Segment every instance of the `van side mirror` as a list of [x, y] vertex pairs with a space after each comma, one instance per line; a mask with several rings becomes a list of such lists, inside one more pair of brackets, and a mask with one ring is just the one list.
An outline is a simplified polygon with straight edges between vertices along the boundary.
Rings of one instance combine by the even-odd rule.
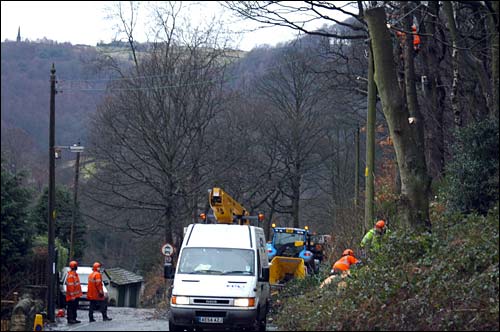
[[165, 264], [164, 267], [164, 278], [167, 279], [173, 279], [174, 277], [175, 271], [172, 264]]
[[269, 267], [265, 267], [267, 268], [262, 268], [262, 277], [258, 279], [260, 280], [258, 281], [265, 282], [269, 282], [270, 272], [270, 271]]
[[109, 285], [109, 281], [108, 280], [105, 280], [103, 281], [104, 285], [107, 285], [105, 286]]

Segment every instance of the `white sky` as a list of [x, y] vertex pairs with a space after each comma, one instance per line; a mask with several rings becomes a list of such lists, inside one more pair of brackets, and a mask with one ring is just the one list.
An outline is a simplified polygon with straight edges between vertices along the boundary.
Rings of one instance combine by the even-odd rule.
[[[20, 26], [22, 40], [27, 39], [33, 41], [44, 38], [60, 42], [69, 42], [73, 44], [79, 44], [96, 45], [99, 41], [110, 42], [115, 36], [113, 26], [118, 22], [107, 19], [106, 9], [113, 5], [113, 1], [1, 1], [1, 41], [10, 40], [15, 40]], [[274, 46], [278, 43], [293, 40], [298, 33], [290, 28], [280, 27], [272, 27], [242, 34], [234, 34], [233, 38], [240, 41], [236, 46], [240, 49], [247, 51], [258, 45], [267, 44]], [[191, 7], [188, 12], [192, 22], [204, 22], [211, 21], [212, 17], [221, 15], [220, 5], [213, 1], [200, 3], [196, 6]], [[233, 22], [224, 26], [234, 31], [248, 30], [256, 27], [257, 23], [249, 21], [242, 21], [229, 12], [223, 12], [224, 22]], [[141, 19], [135, 39], [142, 43], [147, 40], [145, 27], [148, 20], [146, 4], [142, 3], [139, 13]], [[196, 2], [184, 1], [184, 5]], [[317, 22], [315, 28], [321, 25]], [[128, 6], [128, 1], [123, 4]]]

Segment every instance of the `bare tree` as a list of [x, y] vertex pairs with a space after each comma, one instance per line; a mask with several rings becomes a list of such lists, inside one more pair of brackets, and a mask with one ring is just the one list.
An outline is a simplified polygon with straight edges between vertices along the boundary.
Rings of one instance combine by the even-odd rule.
[[314, 159], [318, 154], [318, 145], [326, 132], [326, 126], [324, 125], [325, 113], [327, 109], [325, 83], [320, 76], [314, 73], [311, 69], [314, 59], [310, 56], [306, 56], [305, 52], [292, 48], [286, 48], [275, 69], [263, 78], [258, 86], [258, 90], [268, 105], [264, 111], [268, 119], [267, 124], [264, 128], [266, 140], [276, 142], [280, 171], [283, 181], [282, 194], [289, 198], [290, 204], [286, 211], [292, 215], [294, 227], [300, 227], [299, 214], [299, 204], [303, 189], [304, 177], [314, 169], [315, 163]]
[[[388, 123], [396, 154], [401, 177], [401, 188], [404, 220], [407, 225], [415, 229], [430, 229], [430, 224], [428, 208], [428, 192], [430, 183], [427, 171], [423, 146], [423, 126], [418, 107], [415, 102], [416, 97], [411, 86], [407, 88], [406, 97], [411, 99], [407, 101], [398, 83], [396, 70], [393, 59], [391, 36], [386, 26], [386, 15], [383, 7], [377, 7], [366, 11], [366, 18], [369, 28], [372, 41], [375, 71], [375, 79], [381, 98], [385, 115]], [[405, 63], [405, 73], [411, 77], [412, 65], [411, 58], [413, 49], [409, 37], [406, 44]], [[407, 86], [412, 84], [407, 80]]]
[[[267, 1], [250, 2], [242, 1], [232, 3], [226, 2], [226, 6], [233, 9], [243, 16], [262, 23], [287, 26], [306, 33], [342, 38], [364, 38], [364, 33], [355, 33], [365, 31], [365, 27], [337, 21], [334, 14], [340, 12], [349, 15], [362, 22], [367, 21], [374, 54], [374, 69], [377, 88], [382, 100], [384, 111], [395, 145], [402, 182], [403, 203], [405, 207], [407, 223], [416, 228], [428, 228], [430, 224], [428, 216], [428, 192], [429, 184], [423, 147], [423, 131], [422, 122], [410, 128], [408, 122], [409, 114], [405, 104], [408, 100], [412, 112], [416, 114], [420, 111], [416, 104], [416, 96], [410, 84], [403, 100], [403, 93], [398, 83], [397, 76], [390, 76], [395, 72], [391, 36], [387, 33], [385, 11], [380, 7], [382, 14], [373, 15], [378, 11], [370, 8], [370, 13], [364, 11], [362, 2], [357, 2], [359, 11], [357, 15], [335, 4], [316, 1], [306, 1], [292, 5]], [[355, 32], [350, 35], [331, 33], [321, 30], [310, 31], [304, 28], [305, 23], [320, 19], [325, 19], [345, 26], [347, 25]], [[294, 20], [290, 18], [290, 13], [300, 13], [305, 19]], [[406, 75], [411, 74], [413, 65], [407, 61]], [[378, 21], [373, 23], [376, 16]], [[394, 138], [395, 133], [400, 137]], [[405, 108], [404, 112], [398, 111]], [[368, 19], [372, 19], [371, 25]], [[403, 118], [406, 124], [402, 123]], [[404, 142], [403, 146], [399, 145]]]
[[179, 237], [174, 238], [173, 233], [182, 235], [182, 226], [192, 220], [194, 211], [197, 207], [197, 199], [193, 198], [200, 190], [204, 156], [210, 154], [211, 148], [206, 141], [206, 130], [223, 103], [222, 85], [224, 80], [225, 61], [223, 48], [220, 48], [216, 27], [195, 30], [179, 25], [178, 18], [181, 9], [178, 4], [169, 3], [164, 7], [155, 7], [155, 15], [158, 28], [156, 41], [143, 51], [134, 41], [132, 28], [128, 28], [123, 20], [130, 51], [133, 55], [133, 65], [128, 72], [116, 66], [121, 78], [114, 81], [108, 88], [108, 97], [100, 107], [93, 122], [92, 135], [92, 151], [96, 159], [97, 169], [86, 194], [88, 198], [99, 204], [107, 206], [117, 211], [116, 219], [118, 223], [139, 234], [150, 235], [163, 231], [165, 241], [178, 243]]
[[427, 7], [422, 11], [416, 11], [416, 15], [419, 22], [423, 22], [419, 27], [419, 31], [421, 35], [422, 43], [420, 54], [422, 65], [422, 74], [420, 78], [421, 88], [421, 99], [422, 111], [425, 121], [425, 130], [426, 138], [425, 142], [426, 150], [426, 159], [428, 166], [429, 174], [433, 179], [437, 180], [441, 179], [444, 171], [445, 155], [445, 127], [446, 93], [443, 80], [443, 73], [435, 68], [441, 67], [445, 59], [446, 50], [443, 44], [437, 41], [444, 38], [444, 28], [439, 19], [439, 5], [438, 1], [430, 1]]

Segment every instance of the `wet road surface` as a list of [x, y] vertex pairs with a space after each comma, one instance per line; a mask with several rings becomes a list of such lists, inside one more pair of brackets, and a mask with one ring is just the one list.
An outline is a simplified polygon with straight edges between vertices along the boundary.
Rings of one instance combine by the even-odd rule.
[[74, 324], [68, 324], [66, 317], [62, 318], [56, 318], [56, 322], [45, 326], [45, 331], [168, 331], [168, 321], [165, 314], [155, 309], [150, 309], [119, 307], [108, 307], [108, 315], [113, 321], [103, 321], [102, 316], [100, 312], [94, 312], [94, 318], [96, 322], [89, 323], [88, 310], [78, 310], [77, 314], [77, 318], [82, 323]]
[[[94, 318], [96, 322], [89, 323], [88, 310], [83, 309], [79, 309], [77, 313], [77, 318], [82, 323], [74, 324], [68, 324], [66, 317], [60, 318], [56, 318], [56, 322], [45, 325], [45, 331], [168, 331], [167, 310], [120, 307], [108, 307], [108, 315], [113, 321], [103, 321], [102, 316], [100, 312], [94, 312]], [[275, 331], [278, 329], [268, 322], [267, 331]]]

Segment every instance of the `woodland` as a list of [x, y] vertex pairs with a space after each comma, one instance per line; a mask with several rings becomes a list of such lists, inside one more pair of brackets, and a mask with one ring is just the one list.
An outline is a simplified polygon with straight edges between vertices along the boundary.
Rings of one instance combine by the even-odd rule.
[[[263, 211], [267, 220], [261, 225], [269, 236], [271, 222], [281, 226], [305, 227], [319, 234], [332, 234], [331, 261], [346, 248], [357, 250], [360, 239], [376, 220], [384, 218], [392, 231], [390, 246], [368, 273], [365, 267], [347, 289], [376, 288], [377, 277], [385, 280], [384, 292], [346, 298], [346, 291], [331, 288], [318, 294], [319, 277], [294, 283], [273, 308], [273, 316], [283, 329], [433, 329], [498, 329], [498, 228], [499, 4], [491, 1], [351, 2], [351, 8], [333, 2], [305, 1], [292, 6], [272, 1], [222, 1], [226, 9], [264, 24], [283, 25], [301, 32], [298, 39], [272, 47], [263, 44], [246, 53], [230, 46], [231, 37], [217, 21], [207, 28], [187, 25], [182, 2], [166, 2], [154, 7], [156, 39], [145, 44], [135, 41], [133, 18], [139, 4], [117, 6], [114, 19], [121, 28], [122, 41], [91, 46], [43, 41], [2, 42], [1, 138], [2, 150], [2, 275], [19, 275], [46, 231], [47, 216], [49, 68], [54, 62], [57, 76], [56, 115], [56, 145], [71, 145], [79, 141], [85, 146], [80, 171], [76, 259], [87, 265], [98, 259], [109, 267], [119, 266], [146, 276], [143, 306], [158, 304], [163, 288], [161, 245], [169, 242], [179, 249], [185, 225], [198, 221], [199, 213], [209, 213], [208, 190], [220, 186], [253, 214]], [[55, 166], [61, 214], [56, 232], [61, 253], [69, 248], [68, 226], [72, 219], [74, 155], [65, 150]], [[302, 320], [292, 309], [312, 301], [328, 298], [349, 327], [331, 320], [332, 306], [318, 308], [318, 320]], [[323, 28], [309, 31], [288, 16], [300, 12], [325, 21]], [[465, 281], [472, 288], [456, 287], [454, 292], [425, 293], [428, 301], [418, 302], [429, 285], [457, 285]], [[433, 264], [440, 257], [455, 250], [463, 253], [463, 261]], [[2, 281], [2, 297], [23, 286], [18, 279]], [[337, 21], [334, 12], [349, 13], [350, 19]], [[360, 319], [347, 317], [360, 308], [366, 309]], [[415, 311], [431, 304], [440, 314], [430, 310]], [[472, 255], [484, 255], [471, 267]], [[308, 296], [293, 298], [294, 290]], [[397, 266], [390, 255], [399, 256]], [[380, 314], [376, 309], [392, 308]]]

